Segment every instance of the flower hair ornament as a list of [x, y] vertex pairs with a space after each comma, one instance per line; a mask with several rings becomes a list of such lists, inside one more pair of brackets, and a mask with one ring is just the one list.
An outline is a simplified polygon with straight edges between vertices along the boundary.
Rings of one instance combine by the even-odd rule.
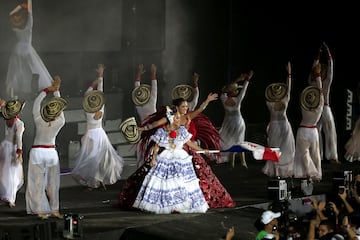
[[174, 120], [174, 114], [172, 109], [168, 106], [166, 106], [166, 114], [167, 120], [168, 120], [170, 124], [172, 124]]

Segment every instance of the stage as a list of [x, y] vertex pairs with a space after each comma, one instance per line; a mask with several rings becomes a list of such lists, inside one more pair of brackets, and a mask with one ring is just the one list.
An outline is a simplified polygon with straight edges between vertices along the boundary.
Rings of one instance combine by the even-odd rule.
[[[235, 200], [237, 204], [236, 208], [212, 209], [204, 214], [179, 214], [157, 215], [136, 211], [125, 211], [112, 207], [116, 202], [119, 191], [125, 180], [122, 180], [106, 189], [97, 189], [90, 191], [83, 187], [76, 185], [62, 186], [60, 190], [60, 213], [82, 216], [78, 225], [82, 228], [81, 239], [108, 239], [125, 240], [136, 239], [221, 239], [229, 227], [235, 226], [235, 239], [254, 239], [257, 231], [254, 226], [254, 221], [268, 205], [271, 201], [268, 196], [267, 184], [270, 179], [260, 171], [265, 162], [248, 158], [248, 169], [242, 167], [238, 160], [233, 168], [230, 163], [212, 165], [212, 169]], [[46, 220], [40, 220], [35, 216], [26, 215], [25, 205], [24, 186], [17, 198], [16, 207], [10, 208], [5, 205], [0, 206], [0, 239], [63, 239], [63, 233], [65, 220], [50, 218]], [[314, 184], [313, 195], [321, 195], [332, 190], [334, 173], [346, 170], [356, 170], [359, 166], [359, 162], [337, 164], [323, 163], [323, 181]], [[291, 184], [293, 189], [299, 188], [300, 180], [296, 179], [292, 181], [286, 181]], [[296, 199], [303, 197], [293, 190], [291, 202], [295, 203]], [[70, 175], [62, 175], [62, 181], [69, 181]]]

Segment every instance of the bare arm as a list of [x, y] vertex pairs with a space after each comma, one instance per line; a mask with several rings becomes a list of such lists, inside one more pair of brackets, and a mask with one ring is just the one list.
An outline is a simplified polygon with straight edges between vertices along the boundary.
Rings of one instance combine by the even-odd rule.
[[347, 194], [345, 190], [341, 195], [340, 193], [338, 194], [339, 196], [342, 200], [348, 213], [352, 213], [354, 210], [347, 200]]
[[97, 90], [104, 92], [103, 91], [103, 76], [105, 68], [104, 64], [98, 64], [98, 66], [96, 70], [98, 74]]
[[[238, 99], [243, 99], [246, 93], [248, 85], [253, 76], [254, 72], [251, 70], [249, 73], [245, 74], [244, 75], [245, 79], [244, 77], [245, 84], [244, 82], [243, 87], [240, 92], [238, 96]], [[241, 102], [242, 101], [239, 101], [239, 105]]]
[[218, 94], [216, 93], [210, 93], [205, 101], [194, 111], [188, 113], [187, 115], [190, 120], [194, 118], [200, 114], [207, 106], [210, 102], [218, 99]]
[[[316, 65], [320, 64], [319, 63], [320, 57], [322, 51], [322, 47], [320, 47], [318, 51], [317, 55], [314, 60], [313, 62], [312, 69], [314, 69]], [[308, 79], [308, 84], [311, 85], [312, 83], [312, 76], [313, 72], [311, 70], [311, 74], [310, 72]]]
[[309, 228], [308, 229], [307, 238], [305, 239], [310, 240], [316, 239], [315, 238], [316, 226], [318, 225], [320, 221], [318, 220], [312, 219], [310, 222]]
[[149, 102], [148, 103], [150, 107], [151, 105], [153, 109], [151, 113], [156, 112], [157, 97], [158, 93], [157, 86], [157, 68], [155, 64], [152, 64], [151, 67], [151, 87], [151, 94]]
[[287, 70], [287, 95], [288, 99], [290, 99], [291, 89], [292, 80], [291, 75], [291, 64], [289, 61], [286, 68]]
[[333, 76], [333, 61], [331, 53], [329, 47], [325, 44], [327, 43], [323, 43], [324, 46], [326, 50], [327, 56], [328, 67], [327, 68], [327, 73], [326, 77], [328, 81], [328, 86], [329, 84], [328, 88], [329, 86], [329, 89], [332, 82]]
[[199, 77], [200, 75], [198, 73], [194, 73], [192, 77], [193, 83], [193, 87], [194, 95], [192, 101], [188, 103], [189, 110], [191, 111], [195, 110], [195, 106], [196, 107], [198, 103], [199, 93], [198, 83]]
[[[24, 7], [22, 5], [24, 4], [20, 4], [18, 5], [11, 11], [10, 10], [9, 16], [10, 16], [19, 11]], [[29, 0], [27, 2], [27, 9], [28, 13], [31, 13], [32, 11], [32, 2], [33, 1]], [[24, 5], [26, 5], [25, 3]]]
[[141, 131], [147, 131], [161, 126], [166, 124], [167, 123], [167, 119], [164, 117], [156, 121], [154, 121], [154, 122], [143, 127], [138, 127], [138, 130]]
[[[54, 79], [53, 84], [54, 85], [50, 86], [54, 88], [53, 95], [57, 97], [61, 97], [60, 91], [61, 79], [59, 76], [55, 76]], [[65, 122], [65, 118], [64, 111], [61, 111], [61, 112], [58, 118], [61, 119], [63, 119]]]
[[5, 106], [6, 102], [6, 101], [0, 98], [0, 109]]
[[22, 9], [21, 5], [17, 5], [11, 12], [10, 10], [9, 16], [10, 16], [19, 11]]
[[235, 232], [234, 227], [231, 227], [226, 234], [226, 236], [225, 240], [232, 240], [235, 234]]
[[28, 0], [27, 2], [28, 6], [28, 13], [32, 13], [32, 0]]
[[145, 72], [144, 66], [143, 64], [139, 64], [138, 67], [138, 69], [135, 81], [134, 83], [135, 87], [136, 87], [140, 86], [141, 82], [141, 78], [142, 76]]
[[186, 142], [187, 145], [193, 149], [197, 151], [205, 151], [205, 154], [207, 154], [210, 152], [206, 149], [204, 149], [199, 146], [190, 140]]
[[320, 89], [322, 89], [321, 73], [321, 67], [320, 63], [319, 63], [315, 65], [313, 69], [314, 78], [316, 82], [316, 86]]
[[92, 83], [85, 92], [85, 94], [95, 89], [100, 90], [98, 91], [103, 91], [103, 74], [105, 67], [103, 64], [98, 64], [98, 66], [96, 70], [98, 74], [98, 78], [92, 82]]

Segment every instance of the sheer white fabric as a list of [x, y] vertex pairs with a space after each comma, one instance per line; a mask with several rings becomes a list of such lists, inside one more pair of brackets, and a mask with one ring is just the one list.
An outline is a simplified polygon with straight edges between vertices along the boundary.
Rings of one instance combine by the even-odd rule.
[[[320, 150], [322, 160], [324, 155], [326, 159], [331, 160], [338, 160], [337, 143], [337, 136], [334, 118], [333, 115], [331, 108], [327, 105], [325, 105], [323, 109], [323, 112], [319, 121], [317, 125], [319, 133], [319, 136]], [[325, 145], [323, 143], [323, 139], [320, 133], [323, 132], [324, 135]]]
[[14, 204], [16, 200], [16, 196], [19, 189], [23, 186], [24, 182], [23, 169], [22, 163], [18, 162], [16, 158], [16, 149], [22, 149], [22, 137], [24, 130], [24, 123], [20, 119], [16, 119], [12, 127], [5, 126], [5, 140], [3, 140], [0, 146], [0, 199], [7, 202]]
[[50, 214], [48, 213], [59, 211], [59, 199], [60, 177], [60, 168], [57, 149], [53, 148], [32, 148], [30, 151], [30, 158], [28, 169], [27, 185], [26, 194], [26, 209], [28, 214]]
[[[26, 198], [26, 209], [28, 214], [48, 214], [59, 210], [59, 199], [60, 177], [60, 169], [58, 152], [55, 148], [37, 147], [30, 150], [27, 181]], [[36, 129], [35, 132], [35, 137], [33, 145], [41, 145], [46, 146], [55, 145], [57, 135], [65, 123], [65, 119], [63, 111], [55, 120], [46, 123], [42, 118], [40, 112], [42, 100], [46, 97], [46, 92], [41, 92], [35, 100], [33, 106], [33, 115]], [[60, 92], [58, 90], [52, 94], [55, 96], [60, 97]]]
[[[266, 163], [262, 170], [264, 174], [273, 177], [278, 176], [286, 178], [293, 176], [294, 161], [295, 147], [295, 140], [291, 125], [287, 117], [286, 112], [288, 105], [289, 99], [290, 98], [286, 97], [280, 101], [282, 102], [266, 102], [268, 109], [270, 113], [270, 121], [267, 127], [268, 147], [276, 148], [274, 147], [280, 148], [281, 154], [278, 162], [266, 161]], [[282, 108], [278, 110], [279, 103]]]
[[106, 185], [110, 185], [115, 183], [121, 179], [121, 174], [123, 170], [124, 160], [118, 154], [111, 144], [111, 143], [102, 127], [99, 128], [89, 129], [82, 138], [80, 151], [75, 155], [75, 166], [71, 174], [78, 180], [80, 184], [93, 188], [98, 188], [101, 184]]
[[[115, 183], [121, 179], [121, 174], [123, 170], [124, 161], [122, 157], [118, 155], [118, 154], [112, 145], [107, 135], [102, 126], [102, 122], [103, 118], [105, 105], [103, 105], [101, 109], [102, 115], [99, 119], [94, 119], [95, 113], [86, 113], [87, 125], [87, 131], [81, 140], [81, 147], [79, 152], [75, 156], [75, 166], [72, 171], [73, 177], [81, 184], [95, 189], [101, 185], [110, 185]], [[101, 80], [98, 86], [98, 90], [103, 91], [103, 84]], [[86, 92], [92, 91], [92, 87], [89, 87]]]
[[29, 12], [28, 19], [27, 23], [24, 29], [20, 29], [14, 28], [13, 30], [15, 33], [18, 41], [10, 57], [5, 85], [8, 93], [10, 95], [12, 90], [14, 91], [15, 95], [20, 96], [24, 93], [32, 93], [32, 86], [33, 74], [38, 74], [38, 84], [35, 85], [41, 90], [52, 85], [52, 78], [43, 62], [36, 51], [32, 45], [32, 35], [33, 19], [32, 12]]
[[[231, 146], [239, 144], [243, 142], [245, 138], [246, 125], [241, 113], [241, 107], [242, 101], [245, 95], [249, 82], [245, 81], [239, 95], [235, 97], [231, 97], [235, 104], [234, 106], [229, 106], [225, 104], [228, 97], [226, 93], [221, 94], [220, 98], [222, 102], [225, 111], [225, 115], [219, 132], [221, 137], [221, 149], [225, 150], [231, 147]], [[221, 158], [220, 162], [228, 162], [230, 153], [224, 152], [221, 154]]]
[[320, 103], [316, 109], [310, 110], [301, 109], [302, 115], [302, 120], [299, 127], [297, 131], [294, 162], [294, 178], [310, 178], [314, 180], [321, 180], [322, 176], [321, 161], [319, 141], [319, 136], [318, 129], [315, 127], [319, 120], [323, 111], [324, 101], [323, 93], [320, 96]]

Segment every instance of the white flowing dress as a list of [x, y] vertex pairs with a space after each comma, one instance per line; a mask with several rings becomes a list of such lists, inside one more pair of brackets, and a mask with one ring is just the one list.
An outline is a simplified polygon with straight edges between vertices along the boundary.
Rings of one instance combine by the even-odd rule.
[[[86, 113], [87, 125], [87, 131], [81, 140], [81, 147], [79, 152], [75, 156], [75, 166], [72, 171], [73, 177], [81, 184], [93, 188], [97, 188], [101, 185], [110, 185], [115, 183], [121, 179], [121, 175], [123, 170], [124, 162], [123, 158], [116, 152], [102, 126], [103, 117], [96, 120], [94, 118], [95, 113]], [[101, 82], [98, 86], [98, 90], [103, 91], [103, 85]], [[105, 105], [103, 105], [100, 111], [103, 113], [102, 116], [104, 116], [104, 110]], [[92, 91], [92, 87], [90, 87], [86, 92]]]
[[32, 45], [32, 36], [33, 18], [31, 10], [28, 14], [28, 18], [27, 23], [24, 29], [12, 28], [15, 33], [18, 41], [10, 57], [8, 66], [8, 70], [6, 80], [6, 90], [8, 95], [11, 96], [12, 90], [14, 95], [21, 96], [25, 93], [31, 93], [33, 84], [33, 74], [38, 75], [38, 82], [36, 85], [38, 88], [36, 92], [51, 86], [52, 82], [52, 78], [43, 62], [36, 51]]
[[[294, 178], [309, 178], [313, 180], [322, 180], [322, 174], [321, 159], [319, 141], [319, 135], [318, 130], [316, 126], [320, 118], [323, 111], [324, 103], [324, 97], [320, 90], [320, 101], [318, 106], [314, 109], [310, 110], [306, 110], [303, 108], [301, 108], [302, 118], [299, 128], [297, 130], [295, 142], [296, 142], [295, 148], [294, 165]], [[321, 89], [321, 79], [317, 78], [319, 88]]]
[[5, 138], [2, 142], [0, 146], [0, 199], [6, 202], [15, 203], [18, 190], [23, 186], [24, 182], [23, 168], [22, 163], [19, 163], [16, 159], [16, 149], [22, 149], [22, 136], [25, 129], [24, 124], [20, 119], [16, 119], [12, 127], [5, 126]]
[[[241, 107], [242, 101], [245, 95], [249, 82], [250, 81], [245, 81], [242, 88], [240, 92], [237, 97], [231, 97], [235, 104], [234, 106], [229, 106], [225, 104], [228, 97], [226, 93], [224, 93], [220, 96], [223, 106], [225, 110], [225, 115], [221, 127], [219, 131], [221, 138], [221, 149], [225, 150], [229, 148], [234, 145], [240, 144], [240, 143], [244, 142], [245, 137], [246, 125], [241, 113]], [[220, 162], [228, 162], [230, 153], [228, 152], [221, 153], [221, 158]]]
[[156, 165], [150, 169], [143, 182], [140, 190], [133, 205], [133, 207], [146, 211], [158, 214], [168, 214], [173, 212], [186, 213], [205, 213], [209, 207], [200, 188], [198, 179], [195, 172], [192, 161], [192, 156], [187, 153], [183, 148], [184, 144], [191, 139], [191, 135], [184, 126], [180, 126], [177, 136], [174, 140], [175, 148], [170, 148], [168, 133], [163, 128], [159, 128], [151, 138], [154, 141], [161, 147], [165, 148], [162, 152], [157, 155], [156, 161]]
[[288, 105], [289, 99], [290, 98], [286, 97], [281, 100], [283, 104], [284, 108], [280, 110], [277, 110], [275, 105], [279, 103], [266, 101], [268, 109], [270, 113], [270, 121], [267, 127], [268, 146], [274, 148], [280, 148], [281, 154], [279, 162], [267, 161], [265, 165], [262, 170], [265, 175], [272, 177], [279, 176], [283, 178], [292, 177], [293, 175], [294, 166], [295, 144], [295, 140], [291, 125], [287, 117], [286, 112]]

